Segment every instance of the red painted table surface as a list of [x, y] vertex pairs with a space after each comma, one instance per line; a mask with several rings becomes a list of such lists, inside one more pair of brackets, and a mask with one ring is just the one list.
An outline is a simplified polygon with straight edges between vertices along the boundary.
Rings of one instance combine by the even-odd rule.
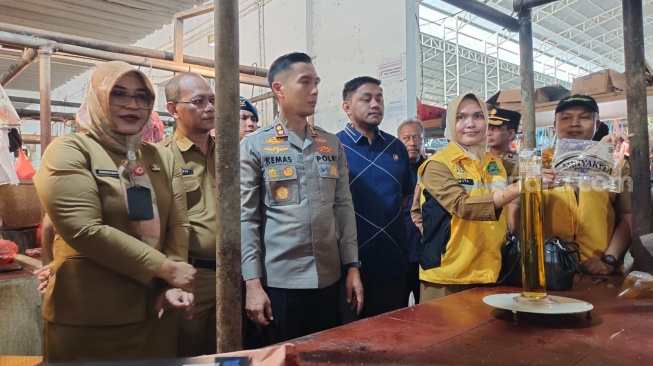
[[571, 291], [554, 292], [550, 294], [589, 301], [594, 307], [588, 320], [585, 313], [560, 315], [518, 313], [519, 324], [514, 326], [512, 311], [497, 309], [483, 303], [482, 298], [490, 294], [520, 292], [520, 287], [486, 287], [473, 289], [430, 302], [363, 320], [291, 341], [301, 355], [302, 365], [552, 365], [556, 366], [571, 365], [653, 365], [653, 300], [616, 298], [623, 277], [611, 277], [608, 282], [595, 284], [586, 275], [580, 282], [576, 281]]

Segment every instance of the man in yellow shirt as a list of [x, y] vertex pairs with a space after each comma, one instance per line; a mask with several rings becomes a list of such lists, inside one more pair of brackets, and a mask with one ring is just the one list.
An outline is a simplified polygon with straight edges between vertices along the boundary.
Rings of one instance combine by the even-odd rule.
[[162, 142], [174, 155], [177, 162], [181, 168], [186, 191], [188, 214], [191, 226], [188, 257], [189, 263], [197, 269], [195, 292], [195, 306], [192, 320], [181, 321], [179, 337], [179, 356], [186, 357], [216, 353], [216, 294], [215, 290], [216, 260], [216, 204], [213, 194], [215, 184], [215, 142], [209, 133], [214, 126], [215, 96], [210, 84], [202, 77], [193, 73], [182, 73], [172, 78], [166, 85], [165, 90], [167, 103], [166, 108], [175, 120], [177, 128], [172, 138]]
[[[567, 241], [574, 241], [580, 245], [581, 267], [585, 273], [604, 275], [612, 273], [620, 267], [620, 263], [631, 242], [631, 206], [629, 186], [625, 185], [621, 193], [592, 190], [580, 190], [574, 187], [564, 186], [544, 191], [544, 230], [545, 238], [557, 236]], [[554, 125], [558, 139], [566, 138], [570, 139], [591, 140], [600, 123], [598, 105], [592, 97], [584, 95], [572, 95], [561, 100], [556, 108]], [[543, 167], [550, 169], [554, 148], [543, 151]], [[553, 173], [545, 169], [544, 173]]]

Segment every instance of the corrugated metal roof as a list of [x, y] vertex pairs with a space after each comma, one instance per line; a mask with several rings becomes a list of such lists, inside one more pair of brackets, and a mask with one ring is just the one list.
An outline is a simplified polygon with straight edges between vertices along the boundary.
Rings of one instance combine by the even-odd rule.
[[[593, 1], [571, 0], [560, 0], [533, 9], [533, 33], [536, 62], [538, 57], [556, 57], [557, 62], [564, 62], [578, 67], [577, 76], [607, 68], [611, 68], [620, 72], [624, 72], [624, 49], [622, 3], [618, 1], [607, 0]], [[445, 85], [441, 79], [444, 72], [444, 64], [443, 57], [427, 57], [423, 66], [425, 87], [422, 93], [423, 98], [437, 104], [444, 104], [448, 99], [445, 94], [456, 94], [444, 91], [452, 84]], [[492, 34], [501, 34], [514, 41], [518, 41], [518, 33], [504, 30], [496, 24], [470, 14], [456, 7], [439, 0], [421, 0], [423, 5], [451, 17], [458, 16], [466, 20], [471, 20], [472, 25]], [[474, 62], [461, 58], [458, 68], [471, 70], [460, 75], [458, 88], [462, 91], [473, 90], [481, 94], [485, 93], [482, 84], [486, 77], [483, 68], [474, 68]], [[653, 61], [653, 19], [653, 0], [643, 0], [644, 38], [646, 57], [649, 61]], [[513, 0], [484, 0], [485, 4], [507, 15], [517, 16], [513, 11]], [[519, 88], [519, 79], [503, 73], [500, 89]], [[422, 52], [428, 52], [430, 48], [423, 45]], [[428, 19], [439, 23], [445, 19]], [[547, 71], [553, 72], [555, 66], [551, 65]], [[487, 90], [490, 95], [496, 90]], [[435, 88], [428, 87], [435, 84]]]
[[[132, 44], [166, 25], [171, 23], [174, 14], [202, 4], [207, 0], [36, 0], [2, 0], [0, 4], [0, 22], [10, 24], [125, 44]], [[51, 74], [53, 90], [96, 64], [54, 55], [52, 57]], [[6, 90], [38, 90], [38, 64], [34, 62], [7, 86]], [[0, 74], [8, 69], [10, 65], [18, 60], [20, 53], [0, 48]]]

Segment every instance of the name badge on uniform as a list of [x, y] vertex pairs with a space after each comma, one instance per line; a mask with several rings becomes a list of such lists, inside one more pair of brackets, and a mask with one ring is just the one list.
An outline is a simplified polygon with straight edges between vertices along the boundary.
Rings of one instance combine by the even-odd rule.
[[139, 221], [146, 220], [150, 220], [154, 218], [154, 213], [153, 208], [152, 197], [150, 189], [146, 187], [136, 185], [126, 189], [128, 212], [128, 216], [130, 220]]
[[118, 171], [116, 170], [112, 170], [96, 169], [96, 175], [99, 176], [105, 176], [118, 178]]
[[458, 184], [467, 185], [474, 185], [474, 183], [472, 179], [458, 179]]
[[189, 175], [193, 175], [194, 172], [193, 169], [182, 169], [184, 168], [181, 169], [182, 175], [186, 176]]

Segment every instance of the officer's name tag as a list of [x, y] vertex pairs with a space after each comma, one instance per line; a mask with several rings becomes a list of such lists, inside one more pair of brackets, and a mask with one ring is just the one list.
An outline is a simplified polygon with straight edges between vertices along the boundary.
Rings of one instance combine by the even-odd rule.
[[473, 185], [474, 183], [472, 179], [458, 179], [458, 184], [469, 185]]
[[291, 164], [295, 161], [293, 161], [293, 157], [290, 155], [276, 155], [274, 156], [264, 156], [264, 160], [265, 166], [273, 165], [278, 164]]
[[126, 189], [128, 212], [128, 216], [130, 220], [139, 221], [146, 220], [150, 220], [154, 218], [153, 204], [151, 192], [149, 188], [137, 185], [135, 185]]
[[193, 169], [181, 169], [182, 175], [186, 176], [187, 175], [193, 175], [194, 172]]
[[118, 171], [114, 170], [108, 170], [100, 169], [96, 169], [96, 175], [99, 176], [118, 177]]

